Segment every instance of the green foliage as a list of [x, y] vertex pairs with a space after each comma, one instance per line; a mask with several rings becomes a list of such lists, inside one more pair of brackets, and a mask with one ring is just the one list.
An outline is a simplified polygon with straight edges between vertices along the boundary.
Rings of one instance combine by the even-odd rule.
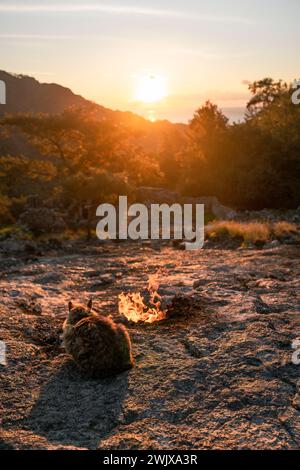
[[208, 102], [198, 110], [190, 124], [190, 142], [182, 157], [186, 164], [182, 184], [183, 191], [191, 196], [214, 195], [226, 204], [243, 209], [281, 208], [296, 207], [300, 204], [299, 196], [300, 178], [300, 106], [296, 106], [291, 102], [292, 88], [281, 81], [275, 82], [270, 79], [265, 79], [248, 86], [254, 95], [248, 103], [248, 113], [244, 123], [230, 125], [217, 107]]
[[21, 195], [32, 193], [34, 186], [38, 187], [42, 184], [53, 179], [56, 174], [56, 170], [54, 165], [51, 162], [33, 159], [22, 156], [10, 156], [8, 157], [0, 157], [0, 187], [11, 197], [18, 197]]
[[137, 143], [143, 133], [142, 127], [137, 137], [137, 126], [133, 132], [131, 124], [132, 116], [128, 115], [128, 123], [118, 121], [114, 116], [104, 119], [92, 110], [69, 110], [59, 115], [8, 115], [1, 121], [1, 131], [9, 132], [21, 131], [39, 151], [39, 157], [31, 158], [22, 155], [0, 156], [0, 224], [9, 224], [17, 220], [33, 198], [45, 207], [59, 209], [60, 212], [81, 213], [83, 207], [94, 207], [104, 201], [113, 203], [120, 194], [134, 195], [136, 186], [161, 186], [180, 191], [189, 196], [217, 196], [222, 203], [241, 209], [282, 208], [299, 206], [300, 168], [300, 107], [291, 103], [292, 87], [283, 82], [266, 78], [248, 85], [252, 94], [244, 122], [232, 124], [217, 106], [208, 101], [196, 111], [186, 130], [179, 125], [166, 128], [161, 122], [161, 132], [166, 132], [159, 148], [146, 152], [144, 147]]
[[[32, 206], [58, 209], [77, 221], [87, 218], [86, 225], [89, 235], [91, 231], [91, 218], [95, 208], [102, 202], [114, 202], [119, 194], [127, 194], [133, 191], [132, 186], [142, 184], [146, 180], [146, 176], [158, 172], [158, 166], [129, 140], [130, 136], [125, 128], [113, 119], [101, 120], [91, 112], [80, 110], [71, 110], [58, 115], [19, 115], [4, 117], [1, 127], [14, 133], [16, 128], [22, 132], [39, 151], [40, 157], [36, 159], [20, 156], [0, 156], [0, 186], [3, 193], [3, 197], [0, 223], [7, 223], [19, 219], [20, 214]], [[42, 226], [42, 219], [37, 225]]]
[[9, 224], [15, 221], [12, 215], [10, 210], [11, 208], [11, 202], [9, 198], [7, 196], [0, 194], [0, 225]]

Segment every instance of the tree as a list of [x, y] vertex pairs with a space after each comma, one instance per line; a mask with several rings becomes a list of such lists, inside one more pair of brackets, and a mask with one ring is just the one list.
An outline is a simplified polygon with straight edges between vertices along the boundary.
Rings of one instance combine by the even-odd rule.
[[208, 101], [195, 112], [194, 116], [189, 125], [189, 141], [183, 157], [184, 165], [184, 192], [190, 195], [198, 196], [203, 195], [219, 195], [218, 186], [215, 184], [222, 167], [222, 149], [228, 128], [228, 119], [217, 106]]
[[248, 87], [253, 96], [252, 97], [247, 104], [248, 116], [250, 118], [258, 114], [279, 98], [286, 94], [289, 88], [287, 84], [284, 81], [280, 80], [276, 82], [271, 78], [264, 78], [264, 79], [250, 83]]
[[34, 159], [22, 156], [7, 156], [3, 157], [0, 157], [0, 186], [5, 193], [10, 197], [18, 197], [24, 195], [29, 195], [34, 189], [38, 190], [44, 188], [45, 182], [51, 181], [57, 174], [55, 166], [51, 162]]
[[123, 139], [125, 138], [122, 132], [114, 121], [102, 120], [97, 119], [92, 113], [82, 110], [68, 110], [59, 115], [19, 115], [6, 117], [2, 121], [2, 126], [19, 129], [26, 135], [32, 144], [36, 146], [42, 155], [52, 159], [56, 164], [65, 174], [74, 172], [86, 165], [102, 165], [107, 167], [111, 164]]
[[119, 182], [125, 180], [124, 170], [126, 166], [123, 162], [127, 136], [115, 120], [100, 119], [90, 111], [76, 110], [70, 110], [58, 115], [24, 115], [8, 116], [2, 120], [2, 126], [13, 131], [16, 127], [23, 132], [34, 146], [39, 150], [40, 158], [35, 160], [23, 157], [9, 157], [0, 159], [0, 185], [2, 181], [6, 194], [10, 197], [27, 194], [29, 190], [39, 194], [42, 201], [49, 200], [51, 196], [52, 203], [63, 207], [67, 210], [75, 207], [78, 212], [82, 212], [82, 206], [97, 205], [102, 201], [95, 199], [110, 195], [116, 188], [116, 183], [108, 176], [111, 170], [120, 172]]
[[245, 122], [229, 125], [227, 119], [215, 105], [208, 103], [196, 112], [190, 124], [190, 142], [182, 157], [186, 163], [183, 177], [184, 191], [188, 194], [196, 196], [203, 195], [215, 195], [224, 203], [243, 209], [261, 209], [265, 207], [287, 208], [299, 206], [300, 168], [300, 107], [291, 102], [292, 87], [281, 80], [277, 81], [267, 78], [248, 85], [253, 95], [248, 104], [248, 111]]

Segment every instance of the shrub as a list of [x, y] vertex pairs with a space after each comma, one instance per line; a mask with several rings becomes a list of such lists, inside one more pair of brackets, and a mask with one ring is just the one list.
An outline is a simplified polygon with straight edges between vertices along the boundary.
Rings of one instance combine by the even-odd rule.
[[208, 238], [224, 238], [228, 237], [231, 238], [240, 239], [247, 244], [252, 243], [267, 242], [270, 238], [271, 234], [271, 230], [269, 224], [265, 223], [257, 222], [249, 222], [247, 223], [231, 221], [216, 221], [211, 223], [206, 227], [205, 231]]
[[296, 234], [297, 232], [297, 228], [295, 224], [287, 222], [288, 221], [280, 221], [273, 224], [272, 231], [274, 235], [275, 238], [280, 239], [285, 238], [290, 235], [292, 234]]
[[6, 196], [0, 194], [0, 225], [8, 225], [14, 222], [15, 221], [13, 216], [11, 212], [11, 203], [10, 199]]

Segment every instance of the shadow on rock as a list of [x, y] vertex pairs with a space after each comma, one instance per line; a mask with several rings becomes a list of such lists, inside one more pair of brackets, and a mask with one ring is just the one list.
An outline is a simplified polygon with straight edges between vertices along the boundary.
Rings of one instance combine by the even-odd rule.
[[12, 444], [5, 441], [4, 439], [0, 438], [0, 450], [15, 450]]
[[113, 430], [123, 416], [122, 405], [128, 389], [128, 371], [114, 377], [100, 380], [84, 379], [72, 361], [66, 362], [41, 390], [40, 394], [28, 417], [22, 423], [23, 427], [32, 431], [36, 434], [43, 436], [50, 442], [92, 449], [97, 448], [100, 440]]

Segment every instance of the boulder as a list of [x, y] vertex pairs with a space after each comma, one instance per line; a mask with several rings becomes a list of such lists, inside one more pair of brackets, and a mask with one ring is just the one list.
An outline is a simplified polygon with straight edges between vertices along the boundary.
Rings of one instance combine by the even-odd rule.
[[46, 208], [31, 208], [22, 213], [18, 221], [19, 224], [25, 226], [31, 231], [35, 233], [52, 233], [61, 232], [67, 227], [63, 219], [59, 213], [52, 209]]
[[162, 188], [144, 187], [139, 187], [137, 193], [137, 198], [139, 202], [142, 202], [149, 206], [152, 204], [159, 204], [166, 203], [171, 205], [175, 203], [184, 204], [204, 204], [205, 212], [214, 215], [216, 219], [227, 220], [232, 219], [236, 216], [236, 212], [232, 209], [221, 204], [218, 199], [214, 196], [193, 197], [181, 196], [179, 193]]

